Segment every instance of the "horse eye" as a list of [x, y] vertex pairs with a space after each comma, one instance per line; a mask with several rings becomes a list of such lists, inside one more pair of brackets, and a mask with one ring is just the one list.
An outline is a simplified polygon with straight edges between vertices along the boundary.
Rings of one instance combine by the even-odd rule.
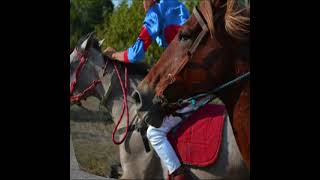
[[181, 41], [185, 41], [191, 38], [191, 31], [187, 30], [182, 30], [181, 32], [180, 30], [179, 39]]

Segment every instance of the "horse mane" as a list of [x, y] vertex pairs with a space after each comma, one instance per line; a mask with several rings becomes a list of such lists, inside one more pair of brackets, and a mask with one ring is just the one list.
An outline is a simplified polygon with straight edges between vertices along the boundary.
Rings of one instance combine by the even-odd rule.
[[80, 37], [80, 38], [77, 43], [75, 47], [78, 49], [80, 49], [82, 43], [89, 37], [89, 33], [84, 36]]
[[125, 63], [127, 64], [120, 62], [118, 63], [124, 64], [128, 67], [129, 71], [128, 69], [128, 74], [138, 74], [144, 77], [148, 74], [148, 71], [150, 67], [147, 64], [143, 63]]
[[92, 47], [98, 51], [98, 52], [102, 52], [100, 45], [99, 47], [99, 43], [98, 39], [94, 38], [94, 41], [92, 43]]
[[116, 62], [118, 66], [122, 69], [125, 65], [128, 69], [128, 74], [131, 75], [136, 75], [136, 74], [140, 75], [144, 77], [148, 74], [150, 67], [150, 66], [144, 63], [126, 63], [115, 60], [110, 59], [110, 57], [103, 55], [106, 61], [112, 61]]
[[250, 0], [227, 0], [227, 7], [225, 15], [225, 29], [229, 35], [230, 35], [235, 38], [239, 39], [243, 39], [247, 38], [247, 37], [250, 32]]
[[[226, 9], [224, 13], [224, 18], [225, 24], [224, 24], [226, 32], [231, 36], [237, 39], [247, 39], [250, 31], [250, 4], [249, 0], [202, 0], [199, 6], [202, 6], [203, 11], [201, 12], [206, 20], [211, 37], [214, 37], [215, 28], [214, 26], [215, 24], [213, 15], [217, 15], [217, 11], [222, 11], [220, 10]], [[214, 9], [211, 7], [215, 7]]]
[[[100, 47], [99, 44], [99, 40], [95, 37], [93, 37], [93, 39], [92, 37], [88, 43], [90, 43], [90, 46], [100, 52], [102, 52]], [[86, 35], [81, 37], [78, 41], [76, 45], [76, 48], [79, 49], [80, 49], [81, 44], [87, 39], [88, 39], [90, 35], [94, 33], [95, 32], [91, 32], [87, 34]]]

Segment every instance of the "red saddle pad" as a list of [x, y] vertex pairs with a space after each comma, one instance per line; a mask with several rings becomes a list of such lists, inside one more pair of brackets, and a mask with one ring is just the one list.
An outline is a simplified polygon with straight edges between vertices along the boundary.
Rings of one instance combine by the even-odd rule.
[[171, 131], [168, 135], [168, 138], [176, 152], [179, 158], [182, 163], [196, 166], [203, 167], [213, 164], [217, 159], [221, 143], [222, 137], [222, 132], [224, 123], [225, 107], [224, 105], [211, 104], [207, 104], [207, 105], [195, 112], [185, 120], [175, 132]]

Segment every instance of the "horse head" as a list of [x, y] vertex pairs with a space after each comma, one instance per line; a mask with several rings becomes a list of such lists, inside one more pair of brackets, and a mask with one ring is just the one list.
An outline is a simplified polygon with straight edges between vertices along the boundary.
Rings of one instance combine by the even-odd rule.
[[[90, 86], [90, 84], [96, 80], [100, 79], [104, 75], [102, 74], [104, 65], [106, 64], [107, 58], [104, 57], [102, 52], [100, 48], [103, 40], [100, 41], [96, 38], [94, 33], [92, 32], [80, 39], [72, 53], [70, 55], [70, 95], [72, 96], [76, 94], [80, 93]], [[107, 90], [105, 88], [102, 84], [97, 84], [97, 86], [92, 90], [91, 95], [95, 96], [100, 99], [104, 96]]]

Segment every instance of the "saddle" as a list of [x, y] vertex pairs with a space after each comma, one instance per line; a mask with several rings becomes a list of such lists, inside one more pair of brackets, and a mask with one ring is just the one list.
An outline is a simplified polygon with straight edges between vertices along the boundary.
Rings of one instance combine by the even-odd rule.
[[[222, 140], [222, 135], [224, 124], [225, 115], [226, 109], [224, 105], [220, 104], [211, 104], [209, 103], [195, 112], [185, 119], [168, 133], [167, 137], [169, 141], [173, 147], [181, 163], [194, 166], [201, 167], [205, 167], [211, 165], [215, 163], [218, 157], [221, 144]], [[135, 126], [130, 129], [132, 130], [137, 129], [141, 134], [144, 144], [146, 153], [150, 151], [149, 143], [146, 136], [146, 132], [148, 124], [142, 121], [144, 123], [139, 123]]]
[[183, 164], [191, 165], [201, 167], [205, 167], [214, 164], [218, 157], [222, 139], [222, 134], [226, 110], [224, 105], [214, 104], [207, 104], [192, 114], [179, 125], [170, 132], [169, 132], [167, 136], [175, 151], [178, 157]]

